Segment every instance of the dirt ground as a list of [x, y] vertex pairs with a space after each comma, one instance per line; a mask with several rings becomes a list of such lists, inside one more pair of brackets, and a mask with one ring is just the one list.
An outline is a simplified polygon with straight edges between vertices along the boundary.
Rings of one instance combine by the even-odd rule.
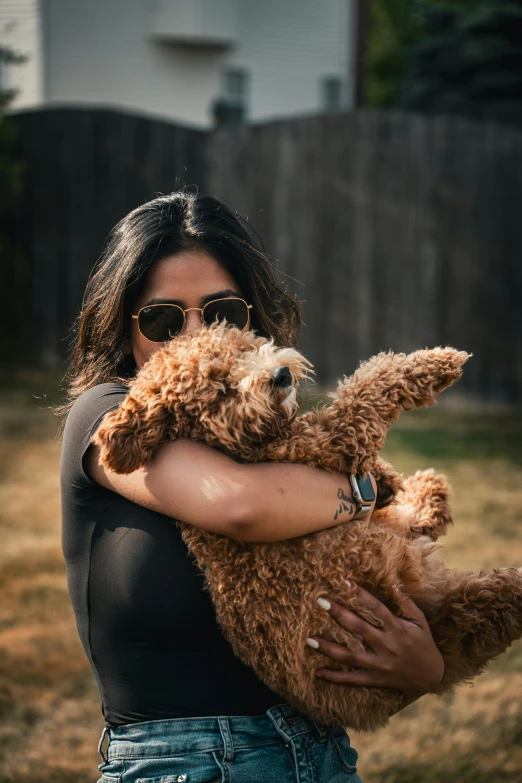
[[[45, 408], [54, 397], [44, 398], [42, 390], [53, 388], [54, 379], [36, 374], [20, 375], [0, 392], [0, 742], [0, 783], [93, 783], [97, 778], [97, 743], [103, 723], [95, 684], [80, 646], [66, 590], [65, 571], [60, 547], [59, 444], [56, 438], [56, 423]], [[385, 455], [405, 475], [431, 465], [448, 476], [452, 485], [455, 523], [444, 543], [447, 564], [460, 568], [522, 565], [522, 412], [476, 412], [439, 408], [409, 413], [391, 430]], [[387, 728], [371, 735], [352, 735], [352, 743], [360, 753], [359, 772], [365, 783], [519, 783], [522, 779], [522, 643], [516, 643], [473, 685], [441, 699], [427, 696], [392, 719]]]

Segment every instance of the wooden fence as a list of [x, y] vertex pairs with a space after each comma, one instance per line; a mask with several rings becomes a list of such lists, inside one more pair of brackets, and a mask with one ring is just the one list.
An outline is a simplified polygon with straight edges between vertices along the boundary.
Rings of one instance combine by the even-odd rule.
[[49, 362], [63, 359], [66, 332], [80, 305], [86, 278], [109, 230], [127, 212], [141, 202], [188, 183], [215, 193], [248, 218], [264, 239], [270, 256], [304, 304], [303, 349], [315, 365], [320, 383], [329, 384], [378, 350], [409, 350], [447, 343], [474, 353], [457, 388], [470, 399], [521, 404], [522, 389], [522, 133], [498, 125], [475, 123], [451, 117], [427, 117], [398, 113], [361, 112], [277, 122], [205, 133], [112, 111], [54, 109], [17, 115], [20, 151], [27, 163], [27, 200], [16, 222], [30, 257], [30, 311], [40, 358]]
[[30, 337], [36, 360], [48, 366], [54, 366], [64, 360], [69, 329], [80, 308], [87, 278], [102, 249], [110, 231], [122, 217], [138, 205], [160, 193], [167, 193], [181, 186], [187, 180], [198, 183], [206, 181], [207, 168], [205, 158], [207, 133], [114, 111], [83, 109], [52, 109], [20, 113], [14, 116], [17, 125], [18, 153], [26, 165], [25, 197], [14, 221], [13, 232], [22, 248], [29, 271], [27, 278], [27, 307], [31, 332]]

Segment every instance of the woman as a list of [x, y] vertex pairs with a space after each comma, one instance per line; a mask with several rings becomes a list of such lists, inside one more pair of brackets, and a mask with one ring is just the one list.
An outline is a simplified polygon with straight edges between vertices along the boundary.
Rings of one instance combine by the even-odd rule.
[[[77, 328], [64, 433], [61, 471], [64, 551], [69, 589], [81, 640], [98, 683], [107, 726], [100, 742], [102, 781], [154, 783], [229, 781], [357, 781], [356, 755], [343, 728], [328, 729], [295, 711], [238, 660], [219, 630], [209, 596], [172, 518], [242, 541], [274, 541], [296, 537], [350, 520], [354, 507], [334, 523], [339, 487], [352, 498], [349, 478], [301, 465], [240, 464], [203, 444], [187, 440], [165, 442], [148, 468], [123, 476], [106, 471], [98, 460], [98, 449], [89, 443], [103, 415], [123, 401], [128, 383], [149, 356], [167, 340], [223, 316], [240, 328], [251, 328], [283, 345], [295, 344], [300, 323], [298, 303], [281, 288], [254, 232], [215, 197], [178, 192], [155, 199], [133, 211], [116, 227], [87, 288]], [[338, 644], [311, 635], [309, 643], [333, 659], [358, 667], [348, 673], [323, 668], [316, 675], [333, 682], [392, 687], [405, 693], [405, 705], [429, 690], [442, 676], [443, 663], [421, 612], [405, 598], [404, 605], [409, 621], [395, 618], [373, 597], [354, 586], [384, 621], [379, 631], [335, 602], [335, 596], [322, 605], [339, 624], [360, 634], [369, 648], [357, 656]]]

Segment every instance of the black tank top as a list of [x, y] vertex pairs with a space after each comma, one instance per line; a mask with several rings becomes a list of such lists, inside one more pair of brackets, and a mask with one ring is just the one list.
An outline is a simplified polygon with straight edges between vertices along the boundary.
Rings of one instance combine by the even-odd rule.
[[244, 716], [259, 715], [284, 700], [265, 686], [253, 671], [238, 659], [220, 631], [213, 606], [201, 575], [171, 518], [146, 509], [93, 482], [84, 471], [82, 459], [103, 415], [118, 405], [125, 397], [127, 387], [114, 383], [105, 383], [91, 388], [76, 400], [68, 416], [64, 431], [61, 462], [62, 540], [70, 596], [81, 640], [98, 683], [104, 717], [111, 726], [158, 719], [206, 716]]

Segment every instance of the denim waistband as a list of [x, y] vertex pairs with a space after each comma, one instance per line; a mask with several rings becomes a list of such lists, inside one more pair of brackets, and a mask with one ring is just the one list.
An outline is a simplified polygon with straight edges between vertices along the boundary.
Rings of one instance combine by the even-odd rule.
[[[282, 739], [287, 742], [295, 737], [312, 731], [322, 743], [331, 729], [297, 711], [286, 703], [274, 706], [260, 716], [224, 716], [180, 718], [142, 722], [115, 727], [107, 727], [103, 732], [99, 748], [100, 754], [104, 760], [138, 757], [159, 757], [165, 755], [182, 754], [189, 749], [192, 753], [225, 750], [225, 758], [231, 758], [235, 749], [267, 744]], [[101, 749], [105, 735], [109, 739], [105, 754]]]

